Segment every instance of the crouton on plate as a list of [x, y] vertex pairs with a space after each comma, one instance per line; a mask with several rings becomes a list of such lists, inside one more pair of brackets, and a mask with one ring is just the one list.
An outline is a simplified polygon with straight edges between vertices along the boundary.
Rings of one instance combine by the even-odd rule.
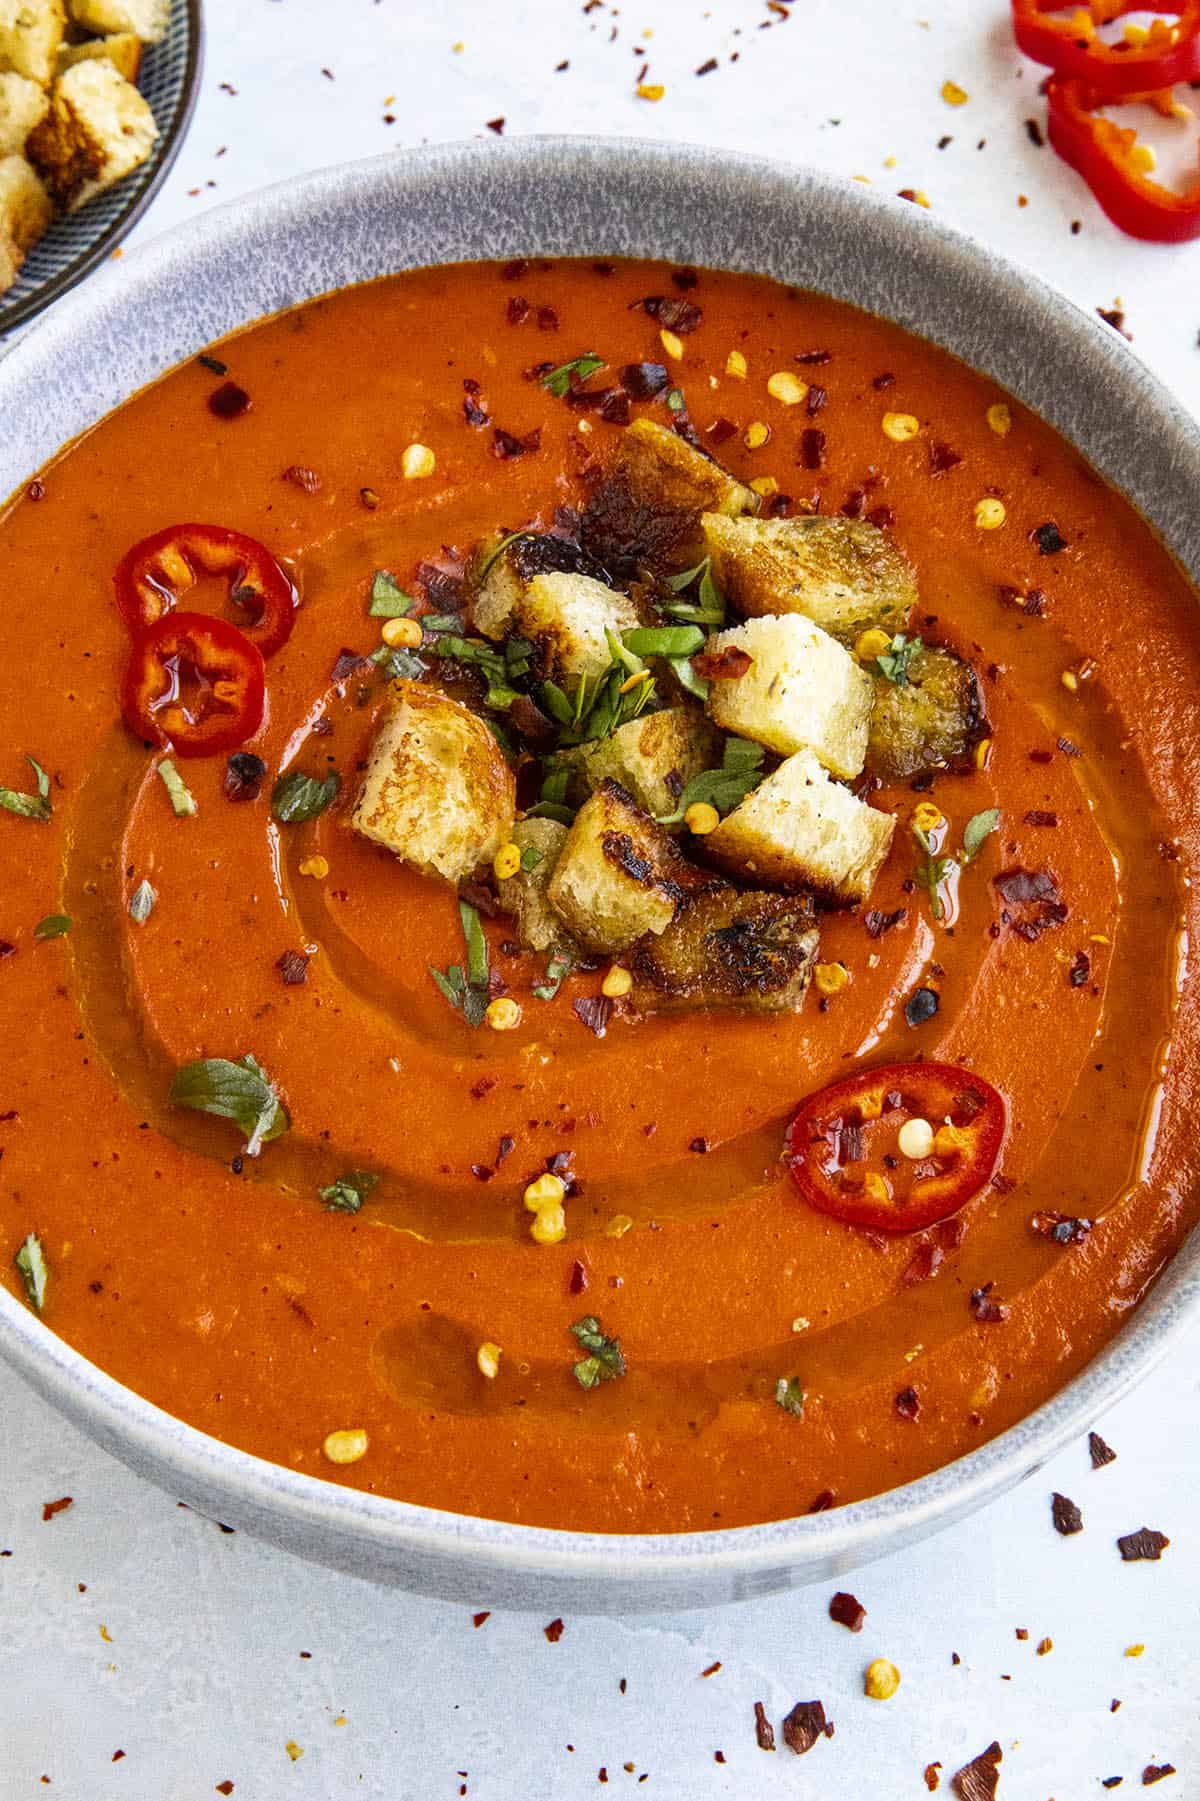
[[14, 71], [2, 71], [0, 75], [0, 157], [23, 153], [27, 137], [46, 115], [50, 99], [37, 83]]
[[695, 704], [668, 708], [627, 722], [606, 738], [587, 742], [567, 754], [567, 760], [580, 771], [590, 790], [609, 778], [621, 784], [650, 816], [665, 816], [675, 811], [681, 791], [699, 772], [720, 766], [720, 737]]
[[904, 684], [895, 684], [880, 675], [876, 680], [865, 767], [884, 782], [904, 781], [925, 770], [969, 765], [974, 748], [987, 733], [985, 707], [974, 667], [946, 648], [922, 646], [908, 658]]
[[[570, 953], [575, 946], [562, 920], [548, 902], [547, 891], [568, 834], [568, 827], [556, 821], [540, 817], [521, 820], [514, 826], [511, 839], [523, 852], [522, 868], [513, 876], [498, 882], [498, 896], [501, 909], [514, 917], [518, 937], [523, 947], [536, 952]], [[537, 857], [532, 867], [526, 869], [524, 859], [526, 852]]]
[[468, 708], [432, 688], [411, 680], [396, 681], [371, 748], [367, 767], [351, 818], [352, 827], [366, 838], [389, 849], [413, 869], [457, 883], [466, 879], [513, 836], [516, 782], [490, 728]]
[[170, 0], [70, 0], [71, 15], [76, 24], [88, 31], [98, 34], [131, 34], [143, 42], [152, 43], [160, 41], [165, 34], [170, 16]]
[[111, 62], [128, 82], [136, 82], [140, 71], [143, 47], [141, 38], [131, 32], [121, 32], [75, 44], [64, 45], [58, 50], [57, 69], [59, 74], [80, 61], [102, 59]]
[[610, 630], [616, 635], [639, 624], [638, 613], [631, 599], [587, 575], [555, 572], [535, 575], [516, 605], [515, 622], [521, 634], [533, 642], [540, 673], [560, 683], [566, 678], [595, 678], [609, 668], [612, 658], [606, 634]]
[[709, 639], [707, 651], [741, 650], [753, 660], [743, 674], [711, 679], [707, 705], [711, 717], [721, 729], [754, 740], [784, 756], [809, 748], [834, 775], [850, 778], [861, 771], [866, 750], [873, 693], [871, 679], [836, 640], [803, 615], [789, 614], [750, 619]]
[[772, 887], [817, 890], [845, 903], [865, 900], [888, 853], [895, 827], [894, 817], [863, 803], [848, 789], [831, 780], [813, 753], [805, 750], [787, 759], [702, 841], [705, 855], [731, 874]]
[[52, 215], [51, 202], [42, 184], [28, 162], [19, 155], [0, 156], [0, 244], [7, 242], [13, 250], [18, 268], [25, 252], [45, 231]]
[[820, 939], [809, 896], [742, 891], [726, 886], [684, 903], [661, 936], [640, 940], [631, 959], [634, 980], [631, 1001], [642, 1012], [696, 1008], [736, 1007], [761, 1013], [797, 1010], [808, 985]]
[[573, 936], [590, 949], [616, 955], [645, 935], [662, 933], [670, 923], [682, 898], [714, 885], [714, 878], [686, 861], [669, 835], [637, 807], [625, 788], [606, 779], [580, 808], [561, 852], [548, 888], [548, 900]]
[[730, 519], [714, 508], [703, 519], [704, 544], [718, 585], [739, 612], [751, 616], [800, 612], [848, 643], [869, 626], [893, 632], [902, 630], [917, 600], [915, 575], [905, 556], [875, 524], [836, 516], [800, 516], [782, 520]]
[[45, 88], [53, 78], [58, 50], [64, 36], [65, 18], [62, 0], [0, 0], [0, 70], [14, 71]]
[[66, 210], [75, 210], [141, 165], [151, 154], [159, 133], [153, 114], [141, 93], [104, 58], [76, 62], [55, 82], [49, 114], [30, 135], [26, 150], [56, 202]]

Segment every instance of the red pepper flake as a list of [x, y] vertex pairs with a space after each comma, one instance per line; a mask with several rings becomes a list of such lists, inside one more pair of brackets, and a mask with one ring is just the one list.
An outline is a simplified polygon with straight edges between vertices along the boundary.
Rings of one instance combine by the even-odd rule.
[[605, 1037], [609, 1019], [613, 1010], [613, 1001], [604, 995], [582, 997], [573, 1001], [573, 1010], [582, 1024], [599, 1038]]
[[1106, 308], [1097, 306], [1096, 311], [1102, 320], [1128, 341], [1132, 341], [1132, 334], [1125, 330], [1125, 313], [1120, 307]]
[[1056, 901], [1058, 897], [1057, 882], [1048, 871], [1029, 871], [1017, 866], [1000, 873], [994, 879], [994, 885], [1003, 900], [1012, 905], [1030, 902]]
[[232, 381], [226, 381], [211, 393], [208, 398], [208, 408], [215, 416], [224, 420], [231, 420], [240, 416], [250, 409], [252, 402], [247, 391]]
[[69, 1509], [73, 1504], [73, 1496], [63, 1496], [57, 1500], [44, 1503], [42, 1509], [42, 1521], [47, 1522], [59, 1513]]
[[807, 1510], [809, 1514], [819, 1513], [827, 1510], [833, 1506], [836, 1500], [836, 1491], [826, 1487], [817, 1494]]
[[1149, 1764], [1143, 1768], [1141, 1780], [1143, 1786], [1150, 1786], [1176, 1773], [1175, 1766], [1169, 1763], [1161, 1765]]
[[728, 440], [737, 434], [737, 427], [735, 423], [724, 416], [720, 416], [707, 427], [706, 434], [714, 445], [718, 445]]
[[343, 682], [353, 673], [368, 664], [369, 659], [359, 652], [343, 647], [333, 665], [329, 680], [335, 684]]
[[895, 521], [895, 515], [893, 509], [886, 505], [880, 505], [867, 512], [866, 516], [867, 520], [881, 530], [888, 529]]
[[541, 438], [541, 429], [537, 428], [522, 438], [516, 436], [496, 426], [493, 433], [493, 455], [500, 460], [509, 460], [520, 457], [529, 452], [535, 452], [540, 448]]
[[1116, 1788], [1122, 1785], [1124, 1780], [1123, 1776], [1118, 1775], [1107, 1778], [1101, 1780], [1101, 1787], [1107, 1790]]
[[665, 390], [670, 384], [670, 374], [662, 363], [648, 362], [626, 364], [619, 369], [618, 380], [620, 385], [630, 397], [637, 400], [654, 398]]
[[322, 481], [316, 471], [307, 466], [291, 465], [283, 471], [281, 478], [311, 495], [319, 492], [322, 486]]
[[252, 753], [237, 752], [229, 757], [222, 788], [225, 798], [233, 802], [251, 801], [258, 798], [267, 767], [263, 759]]
[[714, 1753], [714, 1761], [719, 1764], [725, 1764], [727, 1760], [723, 1751], [718, 1749]]
[[504, 116], [499, 116], [491, 120], [485, 122], [486, 128], [498, 136], [503, 136], [506, 121]]
[[1170, 1539], [1157, 1530], [1143, 1526], [1133, 1533], [1120, 1537], [1116, 1541], [1123, 1561], [1130, 1562], [1146, 1560], [1159, 1561], [1162, 1553], [1170, 1544]]
[[1082, 751], [1073, 741], [1066, 737], [1058, 737], [1057, 746], [1062, 753], [1071, 757], [1082, 757]]
[[901, 1286], [905, 1288], [917, 1285], [935, 1275], [944, 1260], [944, 1252], [941, 1246], [931, 1240], [924, 1240], [917, 1244], [909, 1261], [900, 1278]]
[[951, 1786], [960, 1801], [993, 1801], [998, 1789], [999, 1769], [1003, 1754], [998, 1741], [993, 1741], [985, 1750], [955, 1773], [951, 1780]]
[[930, 443], [929, 454], [930, 475], [936, 476], [946, 472], [961, 463], [962, 457], [944, 442], [935, 441]]
[[1044, 146], [1045, 140], [1040, 124], [1036, 118], [1030, 117], [1025, 120], [1025, 130], [1030, 142], [1039, 149]]
[[925, 1766], [923, 1777], [927, 1790], [934, 1793], [939, 1787], [940, 1778], [938, 1773], [942, 1766], [939, 1760]]
[[904, 1420], [915, 1421], [919, 1418], [921, 1402], [917, 1391], [914, 1387], [909, 1386], [898, 1393], [895, 1397], [894, 1405], [897, 1415]]
[[543, 331], [557, 331], [559, 327], [559, 318], [555, 309], [547, 304], [538, 307], [537, 320], [538, 328]]
[[1029, 1636], [1027, 1628], [1015, 1628], [1015, 1636], [1018, 1641], [1027, 1641]]
[[292, 948], [284, 951], [278, 959], [275, 966], [280, 972], [285, 986], [296, 986], [305, 984], [308, 972], [309, 958], [302, 952]]
[[39, 502], [45, 497], [46, 491], [45, 485], [40, 478], [36, 478], [28, 484], [26, 491], [27, 498], [32, 502]]
[[1056, 523], [1052, 521], [1047, 521], [1035, 527], [1029, 534], [1031, 541], [1036, 542], [1041, 555], [1048, 556], [1057, 554], [1068, 547], [1068, 542], [1062, 535]]
[[701, 1672], [701, 1678], [708, 1678], [719, 1672], [722, 1667], [722, 1663], [718, 1660], [713, 1663]]
[[564, 1621], [560, 1618], [556, 1618], [544, 1627], [544, 1634], [549, 1643], [556, 1644], [561, 1638], [564, 1631]]
[[810, 349], [794, 354], [793, 360], [799, 364], [809, 366], [824, 365], [832, 360], [832, 352], [827, 349]]
[[235, 1785], [232, 1780], [227, 1779], [215, 1785], [215, 1791], [227, 1797], [233, 1793]]
[[498, 1077], [487, 1075], [479, 1079], [472, 1087], [470, 1091], [472, 1098], [477, 1100], [481, 1099], [494, 1088], [498, 1085]]
[[1088, 1444], [1091, 1466], [1094, 1471], [1116, 1460], [1117, 1454], [1097, 1432], [1090, 1431], [1088, 1437]]
[[475, 397], [473, 393], [468, 392], [465, 396], [463, 402], [463, 411], [467, 424], [474, 428], [481, 428], [490, 422], [490, 416], [486, 410]]
[[1092, 1229], [1092, 1221], [1086, 1218], [1071, 1216], [1052, 1210], [1036, 1212], [1030, 1219], [1031, 1229], [1039, 1235], [1050, 1238], [1061, 1244], [1077, 1244], [1083, 1242]]
[[699, 1136], [690, 1141], [688, 1149], [693, 1153], [700, 1155], [708, 1154], [711, 1148], [710, 1141], [705, 1137]]
[[704, 76], [717, 70], [718, 66], [718, 62], [715, 57], [711, 57], [702, 64], [696, 68], [694, 72], [696, 76]]
[[1090, 974], [1090, 958], [1083, 950], [1077, 950], [1068, 972], [1068, 984], [1073, 988], [1080, 988], [1087, 984]]
[[782, 1732], [785, 1744], [799, 1757], [811, 1750], [820, 1737], [833, 1737], [834, 1723], [826, 1719], [823, 1704], [818, 1700], [797, 1702], [782, 1722]]
[[994, 1282], [989, 1282], [971, 1291], [968, 1304], [972, 1315], [978, 1323], [1003, 1323], [1009, 1316], [1009, 1306], [991, 1297]]
[[1049, 1637], [1043, 1637], [1038, 1643], [1035, 1648], [1037, 1656], [1044, 1656], [1049, 1654], [1053, 1649], [1053, 1640]]
[[773, 1727], [766, 1716], [762, 1701], [755, 1701], [754, 1708], [756, 1741], [761, 1750], [773, 1752], [775, 1748], [775, 1737]]
[[506, 306], [506, 319], [509, 324], [515, 326], [520, 325], [529, 316], [531, 309], [529, 301], [522, 296], [514, 295], [509, 297]]
[[1083, 1517], [1080, 1509], [1073, 1501], [1055, 1491], [1052, 1495], [1052, 1521], [1055, 1529], [1061, 1536], [1071, 1536], [1083, 1530]]
[[690, 659], [693, 668], [698, 676], [707, 680], [735, 680], [743, 678], [752, 665], [753, 658], [739, 646], [729, 645], [716, 652], [700, 652]]
[[810, 386], [806, 401], [806, 412], [809, 417], [814, 417], [827, 405], [828, 393], [826, 388], [818, 384]]
[[529, 270], [528, 259], [518, 258], [509, 261], [501, 270], [501, 278], [505, 280], [517, 280]]
[[1059, 823], [1058, 815], [1054, 812], [1037, 809], [1028, 809], [1024, 815], [1024, 823], [1041, 828], [1056, 828]]
[[652, 295], [630, 303], [629, 310], [641, 310], [659, 323], [661, 327], [680, 336], [687, 336], [699, 327], [703, 319], [702, 309], [691, 302], [680, 298]]
[[876, 391], [881, 391], [895, 384], [896, 377], [890, 372], [884, 372], [875, 376], [872, 380], [872, 386]]
[[1036, 764], [1045, 766], [1051, 764], [1053, 760], [1053, 751], [1041, 749], [1034, 749], [1029, 752], [1029, 760]]
[[800, 454], [799, 460], [802, 466], [811, 470], [821, 469], [825, 463], [826, 435], [821, 429], [809, 427], [801, 433]]
[[828, 1610], [831, 1620], [842, 1625], [852, 1632], [861, 1632], [867, 1611], [853, 1594], [840, 1590], [831, 1597]]

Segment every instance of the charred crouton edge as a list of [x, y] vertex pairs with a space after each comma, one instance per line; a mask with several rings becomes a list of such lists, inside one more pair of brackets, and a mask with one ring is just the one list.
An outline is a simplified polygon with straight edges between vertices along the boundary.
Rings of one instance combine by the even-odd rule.
[[914, 572], [906, 557], [875, 524], [836, 516], [800, 516], [785, 520], [731, 519], [718, 508], [706, 513], [702, 521], [705, 552], [711, 557], [714, 577], [731, 604], [745, 616], [801, 613], [843, 641], [851, 644], [861, 631], [874, 626], [892, 633], [902, 630], [918, 599]]
[[589, 789], [595, 789], [606, 779], [617, 781], [650, 816], [665, 816], [675, 811], [679, 797], [690, 781], [703, 771], [720, 765], [720, 737], [696, 705], [672, 707], [628, 721], [606, 738], [587, 742], [564, 754], [564, 760], [581, 774]]
[[522, 852], [536, 852], [539, 859], [530, 870], [523, 866], [515, 875], [501, 879], [498, 884], [498, 899], [502, 911], [513, 916], [519, 940], [527, 950], [571, 955], [576, 947], [562, 920], [549, 903], [547, 891], [568, 835], [568, 827], [556, 821], [539, 817], [519, 821], [513, 828], [512, 840]]
[[904, 781], [928, 769], [969, 767], [975, 747], [989, 733], [984, 700], [975, 669], [950, 649], [924, 645], [909, 657], [903, 686], [877, 676], [866, 755], [866, 769], [886, 782]]
[[727, 886], [684, 902], [662, 935], [641, 940], [634, 950], [632, 1003], [641, 1011], [731, 1007], [760, 1012], [791, 1011], [799, 1007], [807, 989], [820, 938], [810, 897], [741, 891]]
[[609, 669], [612, 659], [607, 633], [619, 634], [639, 624], [637, 609], [627, 596], [586, 575], [553, 572], [535, 576], [517, 601], [514, 618], [518, 631], [533, 644], [535, 661], [542, 679], [595, 678]]
[[153, 113], [141, 93], [106, 59], [91, 59], [75, 63], [55, 82], [49, 113], [28, 137], [27, 152], [57, 204], [66, 210], [76, 210], [146, 161], [159, 135]]

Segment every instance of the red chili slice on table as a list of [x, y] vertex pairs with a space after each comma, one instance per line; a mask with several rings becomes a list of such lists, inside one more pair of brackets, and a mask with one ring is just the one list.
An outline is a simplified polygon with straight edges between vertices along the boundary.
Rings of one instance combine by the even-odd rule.
[[[969, 1070], [935, 1061], [886, 1065], [850, 1076], [809, 1097], [794, 1115], [785, 1140], [785, 1162], [802, 1197], [815, 1209], [859, 1227], [896, 1232], [916, 1231], [952, 1215], [983, 1189], [995, 1169], [1005, 1134], [1006, 1110], [1002, 1096], [988, 1083]], [[930, 1131], [913, 1130], [905, 1134], [909, 1151], [926, 1138], [928, 1153], [914, 1156], [901, 1149], [901, 1130], [911, 1122], [922, 1122]]]
[[[1048, 65], [1057, 73], [1087, 82], [1103, 100], [1144, 94], [1200, 78], [1200, 0], [1094, 0], [1090, 7], [1076, 7], [1068, 13], [1056, 0], [1011, 0], [1014, 30], [1018, 46], [1032, 59]], [[1170, 18], [1155, 18], [1147, 29], [1110, 43], [1099, 37], [1098, 26], [1130, 14], [1169, 14]]]
[[228, 579], [230, 601], [240, 614], [239, 623], [246, 636], [266, 658], [279, 649], [291, 633], [298, 599], [293, 584], [266, 547], [253, 538], [222, 527], [196, 523], [173, 525], [138, 542], [121, 561], [114, 576], [118, 606], [127, 625], [136, 634], [157, 622], [175, 608], [179, 598], [203, 575]]
[[262, 653], [241, 631], [220, 618], [189, 612], [169, 612], [136, 638], [122, 684], [122, 713], [134, 734], [168, 748], [186, 759], [231, 751], [252, 736], [262, 723], [265, 706], [265, 671]]

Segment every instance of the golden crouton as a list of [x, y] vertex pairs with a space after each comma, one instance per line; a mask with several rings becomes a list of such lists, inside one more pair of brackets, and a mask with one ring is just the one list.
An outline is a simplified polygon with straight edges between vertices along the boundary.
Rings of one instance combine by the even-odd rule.
[[37, 83], [13, 71], [0, 72], [0, 157], [23, 153], [28, 136], [46, 114], [49, 107], [49, 98]]
[[140, 70], [143, 47], [141, 38], [131, 32], [123, 32], [64, 46], [59, 49], [56, 69], [59, 74], [80, 61], [103, 59], [110, 61], [127, 82], [136, 83]]
[[803, 751], [787, 759], [703, 840], [704, 854], [728, 872], [770, 887], [818, 890], [846, 903], [865, 900], [888, 853], [895, 826], [895, 818], [860, 801], [849, 789], [831, 781], [812, 751]]
[[157, 43], [165, 34], [170, 16], [170, 0], [69, 0], [72, 19], [85, 30], [98, 34], [131, 34], [145, 43]]
[[787, 613], [803, 613], [843, 641], [851, 641], [865, 628], [878, 627], [892, 633], [902, 630], [918, 598], [914, 573], [903, 553], [872, 523], [835, 516], [801, 516], [780, 520], [728, 519], [715, 508], [702, 519], [704, 542], [717, 584], [740, 613], [753, 616]]
[[615, 473], [625, 479], [636, 501], [668, 511], [684, 511], [731, 515], [756, 512], [760, 501], [755, 493], [671, 430], [645, 417], [638, 417], [622, 435], [614, 465]]
[[14, 71], [46, 88], [53, 78], [57, 53], [65, 28], [65, 17], [62, 0], [0, 0], [0, 70]]
[[93, 59], [74, 64], [55, 82], [49, 114], [28, 138], [27, 151], [57, 203], [66, 210], [75, 210], [138, 167], [149, 157], [159, 134], [154, 117], [142, 94], [105, 59]]
[[839, 777], [852, 777], [861, 771], [866, 749], [873, 694], [872, 681], [835, 639], [804, 616], [792, 614], [754, 618], [711, 637], [706, 650], [717, 653], [731, 648], [745, 652], [753, 660], [744, 674], [712, 679], [707, 704], [710, 715], [722, 730], [755, 740], [783, 756], [811, 748], [826, 768]]
[[589, 789], [597, 788], [603, 780], [611, 778], [623, 786], [643, 810], [652, 816], [666, 816], [676, 810], [679, 796], [694, 777], [706, 769], [720, 767], [720, 737], [695, 704], [672, 707], [631, 720], [604, 739], [587, 742], [567, 754], [565, 759], [580, 771]]
[[638, 613], [629, 598], [587, 575], [553, 572], [535, 576], [517, 602], [514, 621], [520, 634], [533, 642], [539, 674], [561, 684], [565, 678], [597, 677], [609, 668], [612, 658], [606, 632], [617, 634], [639, 625]]
[[554, 954], [570, 953], [574, 946], [564, 924], [548, 902], [547, 890], [568, 834], [568, 827], [556, 821], [542, 818], [531, 818], [517, 822], [511, 838], [523, 853], [537, 853], [538, 861], [528, 868], [523, 865], [514, 876], [498, 881], [498, 893], [501, 910], [514, 916], [519, 940], [526, 949]]
[[48, 196], [30, 165], [19, 155], [0, 156], [0, 294], [4, 293], [16, 280], [28, 250], [45, 231], [50, 222], [53, 209]]
[[968, 765], [975, 745], [987, 734], [985, 710], [978, 680], [973, 667], [945, 648], [922, 646], [907, 659], [906, 679], [902, 686], [877, 676], [865, 767], [886, 782], [904, 781], [925, 770]]
[[512, 837], [515, 814], [515, 781], [493, 734], [475, 713], [437, 690], [409, 679], [393, 683], [390, 701], [378, 727], [351, 820], [354, 830], [393, 851], [401, 860], [423, 874], [438, 874], [454, 884], [466, 879]]
[[467, 589], [473, 622], [478, 632], [496, 642], [505, 636], [511, 626], [516, 608], [531, 580], [539, 574], [556, 573], [582, 574], [601, 579], [605, 573], [574, 540], [547, 533], [530, 531], [514, 534], [493, 533], [482, 543], [467, 576]]
[[635, 805], [630, 795], [618, 783], [606, 779], [581, 807], [561, 852], [548, 889], [548, 899], [571, 933], [591, 950], [618, 954], [644, 935], [664, 932], [684, 896], [714, 886], [713, 878], [686, 861], [669, 835]]
[[11, 239], [0, 233], [0, 295], [6, 292], [16, 281], [24, 260], [24, 253], [19, 250]]
[[809, 896], [746, 892], [725, 886], [683, 904], [662, 936], [640, 940], [631, 957], [634, 979], [631, 1001], [641, 1011], [736, 1007], [758, 1012], [790, 1011], [799, 1008], [809, 981], [820, 937]]

